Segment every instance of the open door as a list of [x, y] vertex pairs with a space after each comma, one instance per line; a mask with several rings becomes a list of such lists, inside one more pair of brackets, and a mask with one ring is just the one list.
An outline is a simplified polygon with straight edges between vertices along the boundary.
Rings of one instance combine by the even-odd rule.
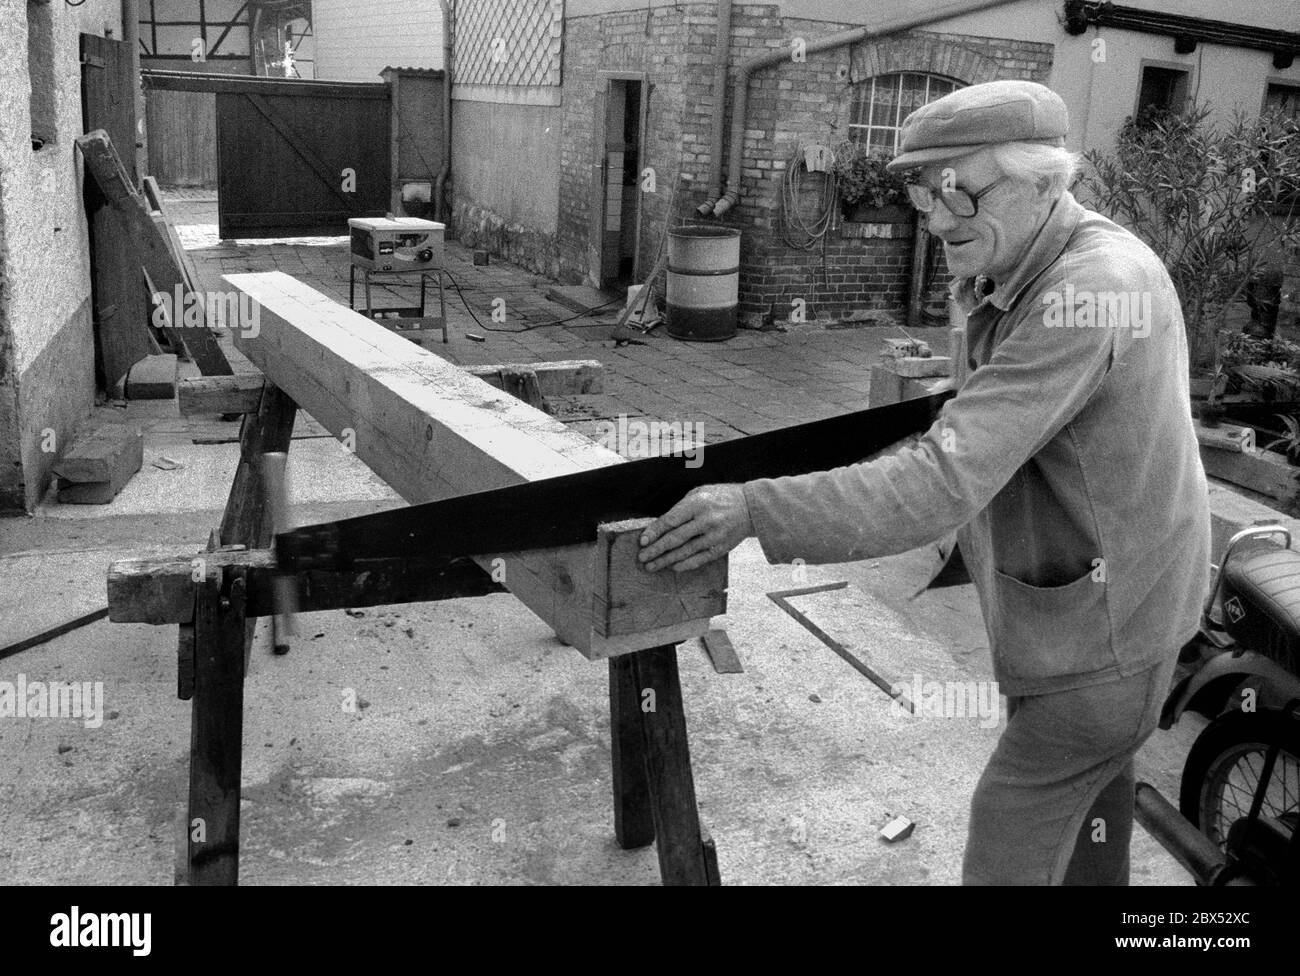
[[588, 283], [599, 290], [633, 283], [639, 270], [639, 237], [648, 85], [644, 74], [604, 73], [594, 98], [588, 267]]

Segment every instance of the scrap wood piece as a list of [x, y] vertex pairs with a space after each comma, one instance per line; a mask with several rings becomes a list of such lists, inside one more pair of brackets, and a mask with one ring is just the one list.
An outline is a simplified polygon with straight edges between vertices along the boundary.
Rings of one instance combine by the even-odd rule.
[[712, 629], [703, 636], [701, 641], [705, 651], [716, 673], [722, 674], [737, 673], [744, 673], [744, 668], [726, 631], [721, 629]]
[[143, 464], [143, 435], [140, 429], [118, 424], [105, 423], [77, 436], [64, 454], [51, 468], [59, 480], [57, 498], [62, 503], [85, 504], [106, 504], [114, 498]]
[[[227, 275], [224, 281], [259, 304], [262, 324], [257, 336], [236, 335], [236, 346], [277, 385], [336, 436], [351, 429], [356, 455], [410, 503], [425, 502], [622, 463], [622, 458], [426, 350], [407, 341], [281, 272]], [[560, 638], [590, 658], [601, 658], [690, 639], [707, 631], [710, 617], [726, 609], [715, 594], [712, 613], [699, 613], [697, 603], [682, 607], [653, 629], [630, 634], [600, 634], [595, 593], [607, 591], [608, 566], [599, 562], [596, 542], [525, 553], [489, 553], [475, 557], [480, 566], [499, 575], [508, 589], [553, 628]], [[645, 574], [670, 593], [681, 584], [666, 574]]]
[[500, 374], [502, 382], [501, 389], [532, 407], [547, 413], [552, 413], [540, 388], [537, 374], [526, 366], [515, 368], [503, 368]]
[[[124, 216], [129, 231], [128, 242], [136, 248], [138, 262], [146, 274], [151, 294], [173, 296], [179, 287], [182, 296], [196, 295], [187, 279], [184, 262], [172, 253], [165, 216], [156, 221], [149, 201], [132, 186], [110, 137], [104, 130], [96, 130], [75, 139], [90, 173], [114, 208]], [[204, 375], [230, 375], [233, 371], [216, 338], [205, 324], [195, 328], [185, 328], [172, 321], [167, 338], [185, 349]]]
[[1250, 453], [1255, 447], [1255, 432], [1253, 428], [1223, 423], [1213, 427], [1205, 427], [1199, 420], [1194, 424], [1198, 443], [1202, 446], [1237, 453]]
[[124, 458], [128, 461], [143, 444], [143, 434], [139, 428], [115, 423], [102, 423], [78, 433], [63, 454], [52, 466], [52, 472], [67, 481], [76, 483], [111, 481]]
[[898, 816], [882, 827], [879, 833], [884, 840], [890, 843], [898, 842], [906, 839], [912, 835], [916, 825], [906, 817]]

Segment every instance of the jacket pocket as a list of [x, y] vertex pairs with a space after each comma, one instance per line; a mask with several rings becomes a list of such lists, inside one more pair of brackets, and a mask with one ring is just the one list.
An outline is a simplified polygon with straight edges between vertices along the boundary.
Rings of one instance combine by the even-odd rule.
[[1091, 570], [1078, 579], [1063, 585], [1046, 587], [1034, 586], [994, 570], [994, 592], [990, 637], [997, 670], [1007, 677], [1021, 680], [1050, 678], [1092, 673], [1115, 665], [1106, 597], [1106, 583], [1094, 580]]

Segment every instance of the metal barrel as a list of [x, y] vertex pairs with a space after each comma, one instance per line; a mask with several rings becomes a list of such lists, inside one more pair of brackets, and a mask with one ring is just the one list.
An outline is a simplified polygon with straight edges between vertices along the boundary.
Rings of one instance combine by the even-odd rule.
[[719, 341], [736, 335], [740, 252], [740, 231], [733, 228], [714, 226], [688, 226], [670, 232], [668, 237], [667, 302], [666, 330], [674, 338], [698, 341]]

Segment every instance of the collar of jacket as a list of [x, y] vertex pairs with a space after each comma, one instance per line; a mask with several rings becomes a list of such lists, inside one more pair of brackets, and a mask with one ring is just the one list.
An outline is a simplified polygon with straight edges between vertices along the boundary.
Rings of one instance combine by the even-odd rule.
[[986, 301], [1004, 311], [1009, 310], [1027, 286], [1060, 256], [1085, 210], [1067, 189], [1056, 202], [1013, 273], [1003, 284], [994, 288], [991, 293], [985, 293], [987, 279], [983, 276], [954, 280], [950, 286], [950, 294], [959, 307], [969, 313]]

